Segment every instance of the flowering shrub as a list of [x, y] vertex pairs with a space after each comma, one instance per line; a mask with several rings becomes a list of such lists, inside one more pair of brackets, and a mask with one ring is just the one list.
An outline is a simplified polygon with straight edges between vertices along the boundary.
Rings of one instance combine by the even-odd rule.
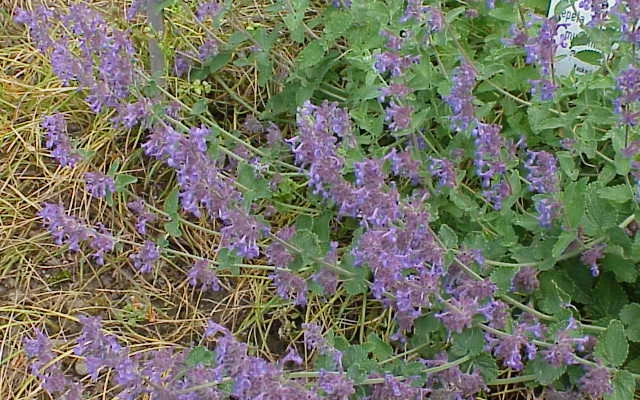
[[[91, 113], [109, 115], [114, 132], [138, 132], [141, 161], [169, 174], [161, 210], [135, 185], [139, 178], [120, 172], [116, 163], [104, 172], [69, 136], [65, 114], [41, 115], [41, 125], [50, 162], [69, 169], [87, 166], [83, 179], [91, 200], [114, 208], [114, 198], [123, 199], [135, 219], [136, 241], [126, 237], [114, 227], [92, 224], [58, 202], [42, 203], [38, 216], [57, 244], [72, 252], [87, 251], [98, 265], [108, 264], [116, 254], [131, 250], [127, 259], [138, 279], [149, 279], [176, 254], [191, 260], [183, 279], [202, 293], [234, 288], [232, 278], [251, 270], [270, 282], [267, 303], [286, 304], [298, 311], [341, 297], [356, 298], [364, 318], [372, 301], [391, 317], [359, 326], [360, 335], [341, 335], [337, 321], [301, 323], [297, 343], [292, 343], [276, 362], [259, 357], [226, 327], [208, 320], [199, 346], [164, 348], [140, 356], [102, 328], [99, 316], [77, 316], [83, 331], [72, 340], [74, 355], [85, 361], [88, 379], [80, 381], [65, 372], [45, 332], [38, 328], [23, 346], [43, 389], [55, 398], [82, 399], [83, 384], [109, 376], [120, 398], [189, 399], [370, 399], [475, 398], [510, 384], [542, 391], [545, 398], [632, 399], [640, 372], [640, 293], [637, 289], [640, 240], [636, 235], [640, 180], [639, 138], [640, 62], [636, 48], [640, 34], [640, 7], [633, 1], [617, 1], [605, 16], [599, 2], [562, 3], [556, 15], [577, 6], [595, 15], [582, 34], [568, 39], [562, 19], [545, 17], [546, 3], [533, 0], [458, 3], [391, 0], [334, 1], [311, 12], [308, 0], [275, 1], [268, 7], [274, 26], [237, 26], [232, 2], [133, 1], [126, 17], [137, 22], [129, 28], [82, 3], [67, 10], [41, 8], [17, 11], [14, 22], [24, 24], [35, 47], [47, 58], [61, 85], [76, 87]], [[240, 101], [247, 114], [238, 130], [227, 130], [217, 123], [206, 90], [228, 66], [255, 66], [260, 88], [282, 78], [286, 84], [258, 108]], [[567, 40], [598, 45], [600, 69], [592, 73], [561, 76], [554, 71], [555, 53]], [[163, 19], [180, 14], [204, 30], [202, 42], [160, 53], [166, 60], [155, 63], [152, 48], [168, 49], [154, 19], [158, 11]], [[214, 243], [210, 256], [192, 253], [177, 244], [187, 225]], [[275, 47], [289, 40], [298, 53], [285, 76], [279, 76]], [[176, 90], [175, 82], [186, 82], [199, 90], [197, 100]], [[137, 49], [149, 47], [149, 61]]]

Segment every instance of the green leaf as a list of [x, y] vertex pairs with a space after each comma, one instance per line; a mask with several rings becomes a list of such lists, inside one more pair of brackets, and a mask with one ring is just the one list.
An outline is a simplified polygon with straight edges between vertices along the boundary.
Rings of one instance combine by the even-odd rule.
[[640, 304], [636, 303], [631, 303], [624, 306], [620, 312], [620, 319], [624, 322], [625, 326], [625, 333], [628, 339], [635, 342], [640, 342]]
[[178, 195], [179, 191], [178, 187], [174, 187], [171, 191], [166, 198], [164, 202], [164, 211], [171, 216], [173, 215], [177, 215], [178, 211]]
[[511, 283], [513, 278], [518, 271], [516, 268], [506, 267], [501, 267], [503, 268], [498, 268], [493, 271], [490, 276], [491, 281], [495, 284], [497, 288], [499, 293], [505, 293], [509, 291], [511, 287]]
[[563, 231], [560, 235], [557, 242], [554, 245], [552, 251], [552, 258], [556, 259], [563, 254], [566, 249], [577, 237], [577, 231], [573, 230], [568, 231]]
[[119, 193], [123, 192], [128, 185], [132, 184], [137, 182], [137, 177], [131, 175], [125, 174], [117, 174], [115, 181], [116, 192]]
[[106, 175], [113, 178], [116, 174], [120, 166], [120, 159], [116, 158], [117, 159], [114, 159], [110, 166], [110, 167]]
[[455, 231], [447, 225], [443, 224], [439, 229], [438, 236], [443, 243], [447, 249], [454, 249], [457, 247], [458, 241], [457, 235]]
[[614, 367], [617, 367], [623, 364], [627, 357], [629, 349], [629, 345], [625, 336], [623, 323], [621, 321], [613, 319], [615, 320], [610, 321], [608, 328], [601, 336], [595, 348], [596, 355], [602, 359], [608, 364]]
[[574, 181], [578, 178], [580, 170], [577, 167], [576, 169], [575, 160], [572, 154], [563, 150], [562, 152], [557, 152], [557, 156], [559, 164], [561, 169], [570, 179], [570, 180]]
[[166, 233], [173, 237], [181, 237], [182, 234], [180, 228], [180, 224], [179, 220], [171, 220], [170, 222], [164, 223], [163, 227]]
[[214, 364], [215, 357], [213, 352], [202, 346], [196, 346], [190, 350], [186, 357], [184, 362], [187, 367], [193, 367], [197, 365], [202, 364], [206, 366], [213, 366]]
[[552, 366], [540, 356], [528, 362], [522, 375], [527, 375], [532, 374], [536, 376], [536, 380], [542, 385], [548, 385], [558, 380], [566, 371], [566, 366], [556, 367]]
[[633, 400], [636, 387], [636, 380], [634, 376], [630, 373], [623, 370], [618, 370], [612, 382], [613, 390], [610, 394], [605, 394], [604, 399], [607, 400]]
[[487, 352], [483, 352], [473, 359], [472, 363], [475, 369], [477, 367], [480, 373], [486, 382], [491, 381], [498, 377], [499, 373], [499, 369], [497, 367], [495, 359]]
[[588, 308], [593, 318], [615, 318], [619, 313], [623, 306], [628, 303], [628, 298], [623, 288], [618, 284], [610, 273], [605, 273], [600, 275], [596, 285], [592, 292], [592, 297], [595, 299], [600, 299], [600, 301], [594, 301]]
[[320, 41], [314, 41], [309, 44], [299, 53], [297, 58], [296, 58], [299, 69], [305, 69], [313, 66], [317, 64], [321, 61], [325, 54], [325, 49]]
[[208, 110], [208, 101], [205, 99], [200, 99], [194, 103], [190, 110], [190, 114], [194, 116], [198, 116], [202, 114]]
[[633, 198], [633, 194], [627, 185], [621, 184], [619, 185], [611, 186], [602, 188], [598, 190], [598, 194], [601, 198], [612, 201], [612, 202], [621, 203], [632, 200]]
[[585, 50], [575, 53], [575, 57], [582, 61], [595, 65], [600, 64], [600, 63], [602, 59], [602, 55], [603, 54], [598, 51], [590, 50]]
[[585, 196], [587, 181], [584, 177], [577, 182], [571, 182], [567, 185], [562, 197], [562, 201], [564, 205], [564, 213], [570, 228], [577, 228], [583, 218], [585, 210]]
[[639, 274], [636, 265], [622, 256], [618, 254], [607, 253], [605, 257], [601, 262], [605, 270], [613, 272], [618, 282], [634, 283], [637, 279]]
[[484, 348], [485, 342], [484, 336], [482, 330], [478, 327], [472, 327], [474, 328], [469, 328], [460, 333], [455, 333], [452, 335], [453, 343], [452, 351], [457, 355], [461, 356], [466, 355], [476, 356], [482, 352]]
[[553, 314], [557, 314], [563, 312], [571, 299], [569, 295], [561, 288], [553, 278], [553, 274], [542, 274], [540, 278], [540, 289], [536, 294], [539, 301], [540, 309], [545, 312]]
[[371, 353], [380, 361], [385, 360], [389, 358], [393, 355], [393, 348], [386, 342], [381, 339], [375, 332], [371, 332], [367, 337], [367, 341], [365, 344], [367, 351]]
[[240, 269], [237, 264], [241, 262], [242, 258], [234, 253], [236, 252], [230, 250], [226, 248], [221, 248], [217, 253], [216, 261], [217, 261], [219, 269], [225, 269], [230, 270], [233, 275], [240, 275]]

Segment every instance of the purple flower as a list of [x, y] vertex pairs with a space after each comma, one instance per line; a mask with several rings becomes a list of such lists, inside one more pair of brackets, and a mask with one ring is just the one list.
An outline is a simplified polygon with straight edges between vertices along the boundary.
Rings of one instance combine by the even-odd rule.
[[[40, 330], [36, 329], [34, 338], [25, 338], [23, 342], [26, 355], [34, 359], [31, 363], [31, 373], [37, 377], [40, 381], [41, 387], [50, 394], [61, 394], [68, 390], [76, 391], [75, 384], [69, 379], [65, 377], [61, 368], [59, 361], [53, 362], [55, 356], [52, 350], [52, 345], [47, 335]], [[74, 398], [70, 392], [65, 398], [74, 399], [79, 397]]]
[[513, 278], [511, 283], [512, 289], [520, 291], [526, 293], [531, 293], [536, 290], [539, 286], [539, 281], [537, 277], [537, 272], [535, 268], [531, 267], [522, 267], [516, 274]]
[[436, 317], [441, 320], [444, 326], [451, 332], [461, 333], [466, 328], [471, 328], [473, 316], [478, 312], [478, 304], [475, 298], [462, 298], [451, 298], [447, 310], [442, 312], [436, 313]]
[[198, 53], [197, 58], [202, 62], [204, 62], [211, 57], [216, 56], [219, 52], [219, 46], [218, 42], [214, 37], [209, 39], [205, 40], [203, 44], [198, 47]]
[[388, 86], [383, 87], [379, 89], [380, 94], [378, 97], [378, 101], [380, 102], [384, 101], [388, 97], [394, 97], [398, 99], [401, 99], [405, 97], [410, 93], [411, 93], [411, 89], [407, 86], [401, 83], [393, 83]]
[[387, 40], [385, 46], [389, 49], [394, 51], [398, 51], [402, 48], [403, 43], [406, 38], [401, 37], [392, 33], [392, 32], [384, 29], [380, 31], [380, 36]]
[[515, 46], [522, 47], [528, 42], [529, 38], [524, 28], [522, 28], [515, 24], [510, 25], [510, 31], [511, 37], [502, 39], [502, 43], [508, 46]]
[[607, 368], [599, 366], [597, 367], [590, 367], [585, 367], [587, 372], [581, 377], [578, 383], [578, 388], [580, 392], [594, 399], [602, 398], [606, 394], [612, 392], [612, 388], [610, 374]]
[[54, 12], [44, 7], [40, 6], [31, 13], [25, 10], [20, 8], [16, 10], [16, 14], [14, 18], [14, 22], [26, 25], [29, 29], [29, 33], [39, 51], [45, 53], [49, 48], [53, 46], [53, 42], [49, 35], [50, 22], [54, 17]]
[[336, 292], [338, 282], [336, 273], [330, 269], [326, 267], [322, 267], [318, 272], [314, 273], [310, 278], [321, 287], [325, 296], [331, 295]]
[[401, 75], [412, 65], [420, 63], [420, 57], [418, 56], [407, 55], [403, 56], [393, 51], [386, 51], [374, 56], [375, 59], [374, 68], [377, 73], [383, 74], [390, 71], [392, 77], [397, 77]]
[[431, 163], [429, 166], [429, 171], [433, 178], [438, 178], [438, 187], [455, 187], [456, 182], [456, 178], [455, 165], [454, 163], [446, 159], [431, 158]]
[[146, 273], [151, 272], [153, 268], [153, 264], [160, 258], [160, 250], [152, 241], [146, 240], [143, 245], [139, 248], [137, 252], [128, 257], [133, 261], [134, 267], [137, 270], [141, 273]]
[[[284, 244], [275, 240], [266, 248], [266, 253], [270, 263], [277, 267], [277, 268], [286, 269], [289, 263], [294, 260], [294, 255], [286, 248]], [[295, 233], [295, 226], [286, 226], [279, 231], [276, 235], [277, 238], [285, 242], [289, 241]]]
[[268, 275], [276, 288], [277, 295], [283, 299], [287, 300], [291, 299], [295, 305], [302, 306], [306, 305], [307, 299], [306, 300], [307, 285], [304, 279], [289, 271], [277, 269], [275, 273]]
[[401, 151], [399, 152], [394, 148], [384, 157], [390, 159], [391, 163], [391, 171], [394, 175], [404, 177], [410, 179], [415, 185], [420, 181], [420, 171], [421, 163], [413, 158], [409, 151]]
[[203, 259], [195, 262], [192, 266], [187, 275], [189, 279], [189, 283], [191, 286], [195, 286], [199, 283], [201, 286], [201, 290], [205, 290], [209, 289], [213, 291], [217, 291], [221, 289], [220, 282], [214, 270], [209, 267], [209, 261]]
[[529, 39], [528, 43], [524, 45], [526, 52], [526, 63], [531, 64], [536, 64], [540, 66], [542, 76], [550, 76], [553, 63], [553, 58], [558, 46], [555, 38], [557, 31], [557, 23], [555, 19], [551, 18], [534, 18], [543, 21], [538, 31], [538, 36]]
[[599, 268], [597, 262], [600, 259], [604, 257], [604, 250], [608, 245], [605, 243], [598, 243], [583, 252], [581, 256], [581, 262], [590, 268], [591, 274], [595, 277], [599, 275]]
[[282, 133], [278, 126], [272, 122], [268, 122], [266, 129], [267, 134], [266, 136], [267, 142], [269, 146], [274, 147], [282, 143]]
[[551, 365], [555, 367], [559, 367], [563, 365], [569, 365], [577, 363], [574, 358], [574, 349], [581, 351], [585, 350], [585, 345], [589, 343], [591, 339], [589, 336], [581, 337], [573, 337], [572, 335], [577, 327], [576, 321], [570, 317], [567, 327], [556, 332], [555, 336], [556, 340], [554, 344], [542, 352], [543, 358]]
[[621, 115], [622, 122], [633, 127], [636, 125], [640, 116], [638, 112], [633, 114], [629, 106], [640, 100], [640, 69], [632, 65], [629, 65], [626, 70], [622, 71], [616, 79], [617, 87], [621, 94], [614, 100], [614, 111]]
[[367, 399], [374, 400], [419, 400], [424, 399], [427, 392], [426, 390], [421, 388], [412, 386], [410, 382], [402, 381], [390, 374], [385, 374], [383, 383], [375, 384], [373, 386], [371, 396]]
[[547, 79], [539, 79], [537, 80], [531, 80], [527, 81], [531, 84], [531, 94], [535, 95], [539, 93], [541, 101], [553, 100], [554, 91], [559, 87], [551, 81]]
[[244, 129], [248, 132], [252, 134], [258, 134], [263, 132], [265, 128], [264, 127], [260, 121], [253, 114], [249, 114], [245, 119], [242, 125]]
[[67, 132], [67, 126], [63, 115], [59, 113], [49, 116], [45, 116], [42, 123], [42, 126], [45, 131], [47, 136], [45, 144], [46, 148], [50, 149], [52, 157], [58, 161], [62, 167], [67, 166], [73, 167], [81, 158], [72, 144]]
[[221, 4], [214, 0], [209, 1], [204, 1], [199, 3], [196, 10], [196, 16], [197, 20], [201, 22], [208, 18], [215, 19], [218, 15], [222, 9]]
[[493, 355], [502, 361], [503, 365], [515, 371], [521, 371], [524, 367], [522, 360], [522, 353], [524, 350], [529, 360], [535, 358], [536, 352], [535, 344], [530, 343], [526, 335], [526, 326], [521, 322], [515, 329], [512, 334], [498, 339], [487, 337], [491, 347], [493, 348]]
[[560, 212], [562, 206], [560, 202], [550, 198], [546, 198], [542, 199], [535, 200], [535, 207], [538, 214], [537, 218], [539, 223], [541, 227], [546, 228], [551, 227], [553, 221], [559, 216]]
[[302, 365], [304, 361], [303, 360], [300, 356], [295, 347], [291, 346], [289, 346], [287, 350], [287, 352], [283, 357], [278, 360], [278, 364], [283, 367], [286, 363], [290, 362], [296, 365], [296, 366], [300, 366]]
[[250, 215], [245, 211], [238, 208], [234, 208], [224, 213], [223, 218], [227, 226], [223, 227], [220, 231], [222, 235], [221, 246], [231, 250], [235, 250], [241, 256], [248, 259], [254, 258], [259, 255], [259, 249], [257, 243], [258, 240], [268, 233], [269, 230], [267, 226], [258, 221], [256, 217]]
[[113, 251], [115, 246], [115, 240], [111, 234], [107, 232], [106, 228], [100, 223], [98, 226], [99, 231], [92, 231], [92, 237], [89, 243], [90, 248], [95, 251], [91, 256], [93, 257], [98, 265], [104, 265], [104, 255], [105, 253]]
[[108, 193], [112, 193], [115, 192], [115, 183], [112, 177], [106, 175], [101, 172], [88, 172], [84, 174], [85, 183], [85, 187], [88, 192], [94, 197], [98, 198], [102, 198], [106, 197]]
[[476, 167], [476, 174], [481, 178], [482, 186], [486, 188], [490, 186], [491, 179], [495, 176], [504, 174], [506, 168], [505, 164], [501, 159], [501, 150], [506, 144], [504, 139], [500, 134], [502, 126], [494, 124], [485, 124], [479, 122], [472, 132], [474, 139], [475, 149], [475, 158], [474, 163]]
[[343, 372], [328, 372], [322, 369], [321, 369], [318, 377], [317, 384], [318, 388], [322, 391], [323, 397], [330, 400], [348, 400], [351, 395], [355, 393], [354, 384]]
[[557, 191], [557, 165], [556, 158], [551, 154], [545, 151], [527, 151], [529, 157], [525, 163], [525, 167], [528, 171], [527, 179], [530, 181], [529, 190], [533, 192], [537, 192], [542, 194], [547, 193], [552, 193]]
[[582, 0], [578, 3], [578, 7], [588, 11], [590, 13], [590, 17], [589, 26], [594, 27], [604, 22], [609, 13], [608, 11], [609, 7], [609, 2], [605, 0]]
[[411, 121], [413, 110], [413, 106], [401, 106], [397, 104], [392, 100], [390, 104], [385, 110], [385, 121], [389, 122], [389, 127], [393, 132], [400, 130], [409, 128]]
[[156, 215], [146, 210], [145, 202], [144, 202], [142, 199], [130, 202], [127, 205], [129, 209], [133, 212], [136, 217], [136, 224], [135, 222], [136, 231], [142, 235], [146, 235], [146, 224], [152, 222], [156, 219]]
[[453, 84], [450, 94], [444, 97], [444, 99], [450, 107], [454, 114], [450, 117], [451, 123], [451, 128], [458, 132], [465, 130], [475, 121], [473, 102], [473, 93], [472, 93], [476, 78], [476, 72], [469, 63], [463, 63], [454, 70], [452, 78]]
[[499, 182], [494, 184], [488, 189], [483, 191], [483, 195], [492, 206], [494, 210], [499, 210], [502, 208], [502, 204], [503, 200], [511, 194], [511, 189], [508, 183], [503, 179]]

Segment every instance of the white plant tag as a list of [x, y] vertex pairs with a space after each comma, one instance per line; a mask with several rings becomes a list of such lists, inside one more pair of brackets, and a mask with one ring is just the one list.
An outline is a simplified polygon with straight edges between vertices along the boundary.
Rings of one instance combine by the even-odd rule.
[[[556, 39], [558, 46], [555, 56], [554, 71], [556, 75], [565, 76], [574, 71], [578, 74], [592, 72], [600, 68], [601, 60], [604, 55], [590, 43], [583, 28], [591, 21], [591, 10], [578, 7], [582, 0], [550, 0], [548, 18], [556, 17], [558, 26]], [[609, 11], [614, 4], [614, 0], [609, 0], [602, 3]]]

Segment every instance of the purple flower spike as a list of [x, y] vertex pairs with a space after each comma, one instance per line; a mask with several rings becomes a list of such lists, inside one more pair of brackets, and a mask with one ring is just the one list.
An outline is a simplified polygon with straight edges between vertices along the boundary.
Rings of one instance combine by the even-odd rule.
[[199, 282], [201, 285], [201, 290], [205, 290], [209, 289], [213, 291], [217, 291], [221, 288], [219, 279], [218, 279], [215, 271], [209, 267], [209, 261], [203, 259], [195, 262], [188, 273], [189, 283], [192, 286], [196, 286]]
[[589, 396], [594, 399], [602, 398], [606, 394], [612, 392], [611, 378], [608, 369], [604, 367], [585, 367], [587, 371], [579, 381], [579, 391], [584, 394]]
[[400, 130], [409, 128], [412, 119], [413, 107], [411, 106], [401, 106], [397, 104], [392, 100], [390, 104], [385, 110], [385, 121], [390, 122], [389, 127], [393, 132]]
[[196, 16], [197, 20], [201, 22], [208, 18], [215, 19], [218, 15], [222, 9], [221, 3], [220, 5], [218, 1], [213, 0], [209, 1], [205, 1], [198, 4], [196, 11]]
[[589, 249], [584, 251], [581, 257], [582, 263], [589, 267], [591, 273], [594, 277], [598, 276], [600, 272], [597, 262], [600, 259], [604, 257], [604, 250], [608, 245], [605, 243], [598, 243]]
[[135, 222], [136, 231], [142, 235], [146, 235], [146, 224], [152, 222], [156, 219], [156, 215], [148, 211], [147, 211], [144, 200], [138, 200], [127, 203], [129, 209], [133, 212], [136, 217], [136, 224]]
[[530, 181], [529, 189], [530, 191], [543, 194], [556, 192], [558, 190], [557, 173], [557, 162], [555, 157], [551, 154], [545, 151], [528, 151], [529, 158], [525, 161], [525, 167], [528, 171], [527, 179]]
[[562, 207], [561, 203], [553, 199], [549, 198], [538, 200], [535, 203], [535, 207], [538, 214], [537, 218], [539, 223], [541, 227], [546, 228], [550, 228], [553, 222], [559, 215]]
[[146, 273], [150, 272], [153, 268], [153, 264], [160, 258], [160, 250], [152, 241], [146, 240], [143, 245], [138, 251], [137, 253], [130, 255], [130, 259], [133, 261], [134, 267], [137, 270], [141, 273]]
[[277, 295], [283, 299], [289, 300], [289, 299], [293, 300], [294, 304], [300, 306], [306, 305], [307, 299], [306, 300], [307, 285], [304, 279], [289, 271], [283, 270], [276, 270], [274, 274], [269, 275], [273, 282], [276, 288]]
[[73, 167], [81, 158], [73, 146], [67, 132], [67, 125], [63, 115], [59, 113], [44, 117], [42, 124], [42, 126], [47, 135], [45, 144], [46, 148], [50, 149], [52, 157], [56, 159], [62, 167], [67, 166]]
[[451, 108], [454, 114], [450, 117], [452, 129], [458, 132], [466, 130], [475, 120], [473, 102], [473, 93], [472, 93], [476, 78], [476, 72], [470, 64], [464, 63], [453, 71], [453, 86], [449, 95], [445, 96], [444, 99]]
[[94, 197], [99, 198], [103, 198], [107, 196], [107, 193], [111, 193], [115, 192], [115, 183], [112, 177], [106, 175], [100, 172], [86, 172], [84, 176], [86, 186], [86, 190]]

